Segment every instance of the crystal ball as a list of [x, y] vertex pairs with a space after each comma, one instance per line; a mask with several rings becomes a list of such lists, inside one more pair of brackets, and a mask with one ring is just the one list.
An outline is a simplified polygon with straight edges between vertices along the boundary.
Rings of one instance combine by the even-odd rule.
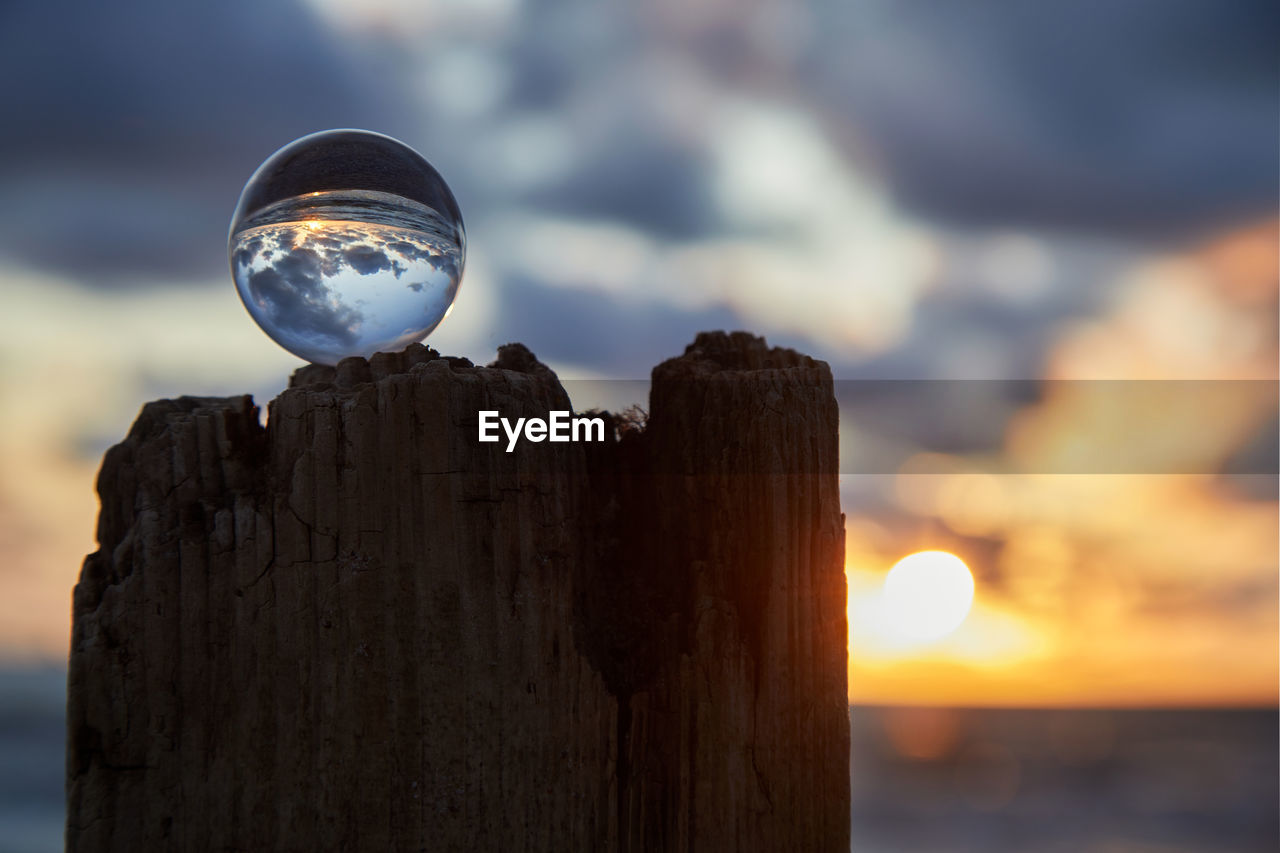
[[333, 365], [345, 357], [399, 350], [426, 337], [449, 313], [457, 293], [465, 260], [465, 232], [457, 202], [440, 174], [414, 149], [388, 136], [361, 130], [331, 130], [305, 136], [278, 150], [257, 169], [243, 189], [230, 226], [229, 260], [237, 291], [248, 312], [267, 335], [292, 354], [316, 363]]

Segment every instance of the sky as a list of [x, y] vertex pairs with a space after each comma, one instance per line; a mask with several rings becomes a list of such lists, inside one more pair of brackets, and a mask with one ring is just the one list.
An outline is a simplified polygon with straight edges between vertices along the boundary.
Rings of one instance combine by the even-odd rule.
[[[1153, 0], [1017, 3], [1011, 0], [694, 3], [476, 2], [227, 2], [200, 8], [136, 0], [106, 6], [85, 2], [5, 4], [0, 18], [0, 222], [0, 660], [62, 659], [67, 647], [70, 590], [93, 535], [95, 469], [145, 401], [166, 395], [252, 393], [265, 404], [300, 363], [258, 331], [236, 298], [226, 262], [227, 225], [244, 181], [271, 152], [308, 131], [358, 126], [393, 135], [418, 149], [449, 181], [467, 225], [468, 262], [454, 310], [427, 343], [487, 363], [500, 344], [519, 339], [566, 378], [641, 379], [705, 328], [744, 328], [826, 360], [848, 389], [893, 388], [896, 402], [853, 394], [841, 417], [851, 625], [850, 697], [858, 701], [981, 704], [1223, 704], [1275, 702], [1278, 687], [1276, 438], [1278, 145], [1279, 11], [1272, 3]], [[928, 644], [903, 643], [881, 624], [884, 575], [901, 556], [930, 547], [960, 554], [977, 579], [973, 611], [955, 632]], [[1169, 403], [1114, 406], [1101, 380], [1202, 380]], [[1062, 461], [1098, 434], [1117, 440], [1115, 456], [1082, 471]], [[1032, 396], [992, 402], [991, 380], [1030, 380]], [[940, 380], [956, 391], [948, 412], [908, 380]]]

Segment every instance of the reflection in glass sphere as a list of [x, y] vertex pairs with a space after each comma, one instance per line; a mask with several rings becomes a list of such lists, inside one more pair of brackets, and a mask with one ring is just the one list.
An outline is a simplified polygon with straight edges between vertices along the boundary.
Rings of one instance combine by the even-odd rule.
[[378, 351], [397, 351], [424, 338], [448, 314], [457, 292], [465, 260], [465, 231], [455, 199], [440, 175], [415, 151], [388, 136], [359, 130], [333, 130], [305, 136], [279, 150], [261, 165], [246, 185], [232, 220], [229, 247], [231, 270], [241, 300], [260, 327], [281, 346], [304, 359], [331, 366], [347, 356], [369, 356]]

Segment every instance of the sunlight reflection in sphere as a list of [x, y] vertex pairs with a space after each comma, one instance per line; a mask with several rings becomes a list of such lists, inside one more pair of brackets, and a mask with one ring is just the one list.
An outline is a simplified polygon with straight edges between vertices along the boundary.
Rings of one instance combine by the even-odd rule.
[[245, 187], [232, 220], [229, 247], [231, 271], [242, 302], [259, 326], [284, 349], [312, 362], [333, 365], [347, 356], [369, 356], [378, 351], [397, 351], [424, 338], [447, 316], [456, 296], [465, 260], [465, 231], [455, 199], [440, 175], [416, 151], [389, 137], [361, 130], [333, 130], [302, 137], [276, 152], [258, 168]]

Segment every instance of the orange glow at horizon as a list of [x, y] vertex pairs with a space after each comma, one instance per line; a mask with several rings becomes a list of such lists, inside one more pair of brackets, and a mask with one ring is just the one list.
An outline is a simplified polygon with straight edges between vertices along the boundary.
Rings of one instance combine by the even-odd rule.
[[[888, 571], [901, 554], [902, 532], [853, 515], [847, 521], [847, 558], [850, 702], [862, 704], [987, 707], [1274, 706], [1280, 689], [1280, 648], [1277, 643], [1275, 503], [1235, 500], [1210, 478], [1193, 476], [1002, 476], [983, 479], [963, 472], [934, 476], [914, 475], [901, 497], [935, 513], [949, 505], [957, 487], [975, 486], [991, 500], [970, 502], [956, 527], [981, 532], [985, 550], [964, 556], [977, 579], [971, 611], [955, 631], [926, 642], [904, 642], [900, 628], [886, 622], [884, 587]], [[929, 538], [965, 553], [966, 537], [947, 524], [944, 512]]]
[[[998, 700], [998, 696], [982, 697], [983, 691], [972, 691], [973, 682], [1000, 682], [1014, 669], [1033, 664], [1045, 656], [1047, 639], [1012, 611], [991, 601], [976, 587], [965, 563], [947, 551], [921, 551], [897, 562], [889, 572], [847, 565], [851, 702], [901, 702], [911, 704], [966, 704]], [[919, 606], [914, 617], [935, 620], [934, 624], [898, 621], [909, 615], [892, 591], [891, 577], [903, 564], [919, 566], [923, 554], [926, 566], [941, 566], [943, 571], [963, 571], [969, 584], [955, 580], [929, 585], [929, 573], [923, 573], [911, 590]]]
[[[1276, 391], [1230, 380], [1274, 380], [1277, 376], [1277, 276], [1280, 270], [1276, 220], [1270, 219], [1187, 248], [1143, 259], [1111, 282], [1114, 299], [1107, 311], [1066, 324], [1048, 354], [1042, 378], [1053, 380], [1131, 380], [1122, 396], [1086, 382], [1046, 382], [1044, 397], [1007, 421], [1000, 451], [987, 457], [918, 453], [893, 477], [887, 508], [871, 518], [848, 512], [846, 569], [849, 593], [849, 695], [852, 702], [885, 705], [1091, 707], [1176, 707], [1276, 706], [1280, 693], [1280, 512], [1274, 469], [1253, 448], [1276, 414]], [[875, 628], [875, 601], [888, 568], [904, 551], [922, 547], [948, 547], [965, 559], [978, 581], [973, 609], [961, 628], [938, 644], [908, 651], [893, 648]], [[1071, 469], [1076, 460], [1097, 471], [1168, 471], [1163, 474], [1010, 474]], [[1151, 380], [1207, 380], [1194, 395], [1170, 394]]]

